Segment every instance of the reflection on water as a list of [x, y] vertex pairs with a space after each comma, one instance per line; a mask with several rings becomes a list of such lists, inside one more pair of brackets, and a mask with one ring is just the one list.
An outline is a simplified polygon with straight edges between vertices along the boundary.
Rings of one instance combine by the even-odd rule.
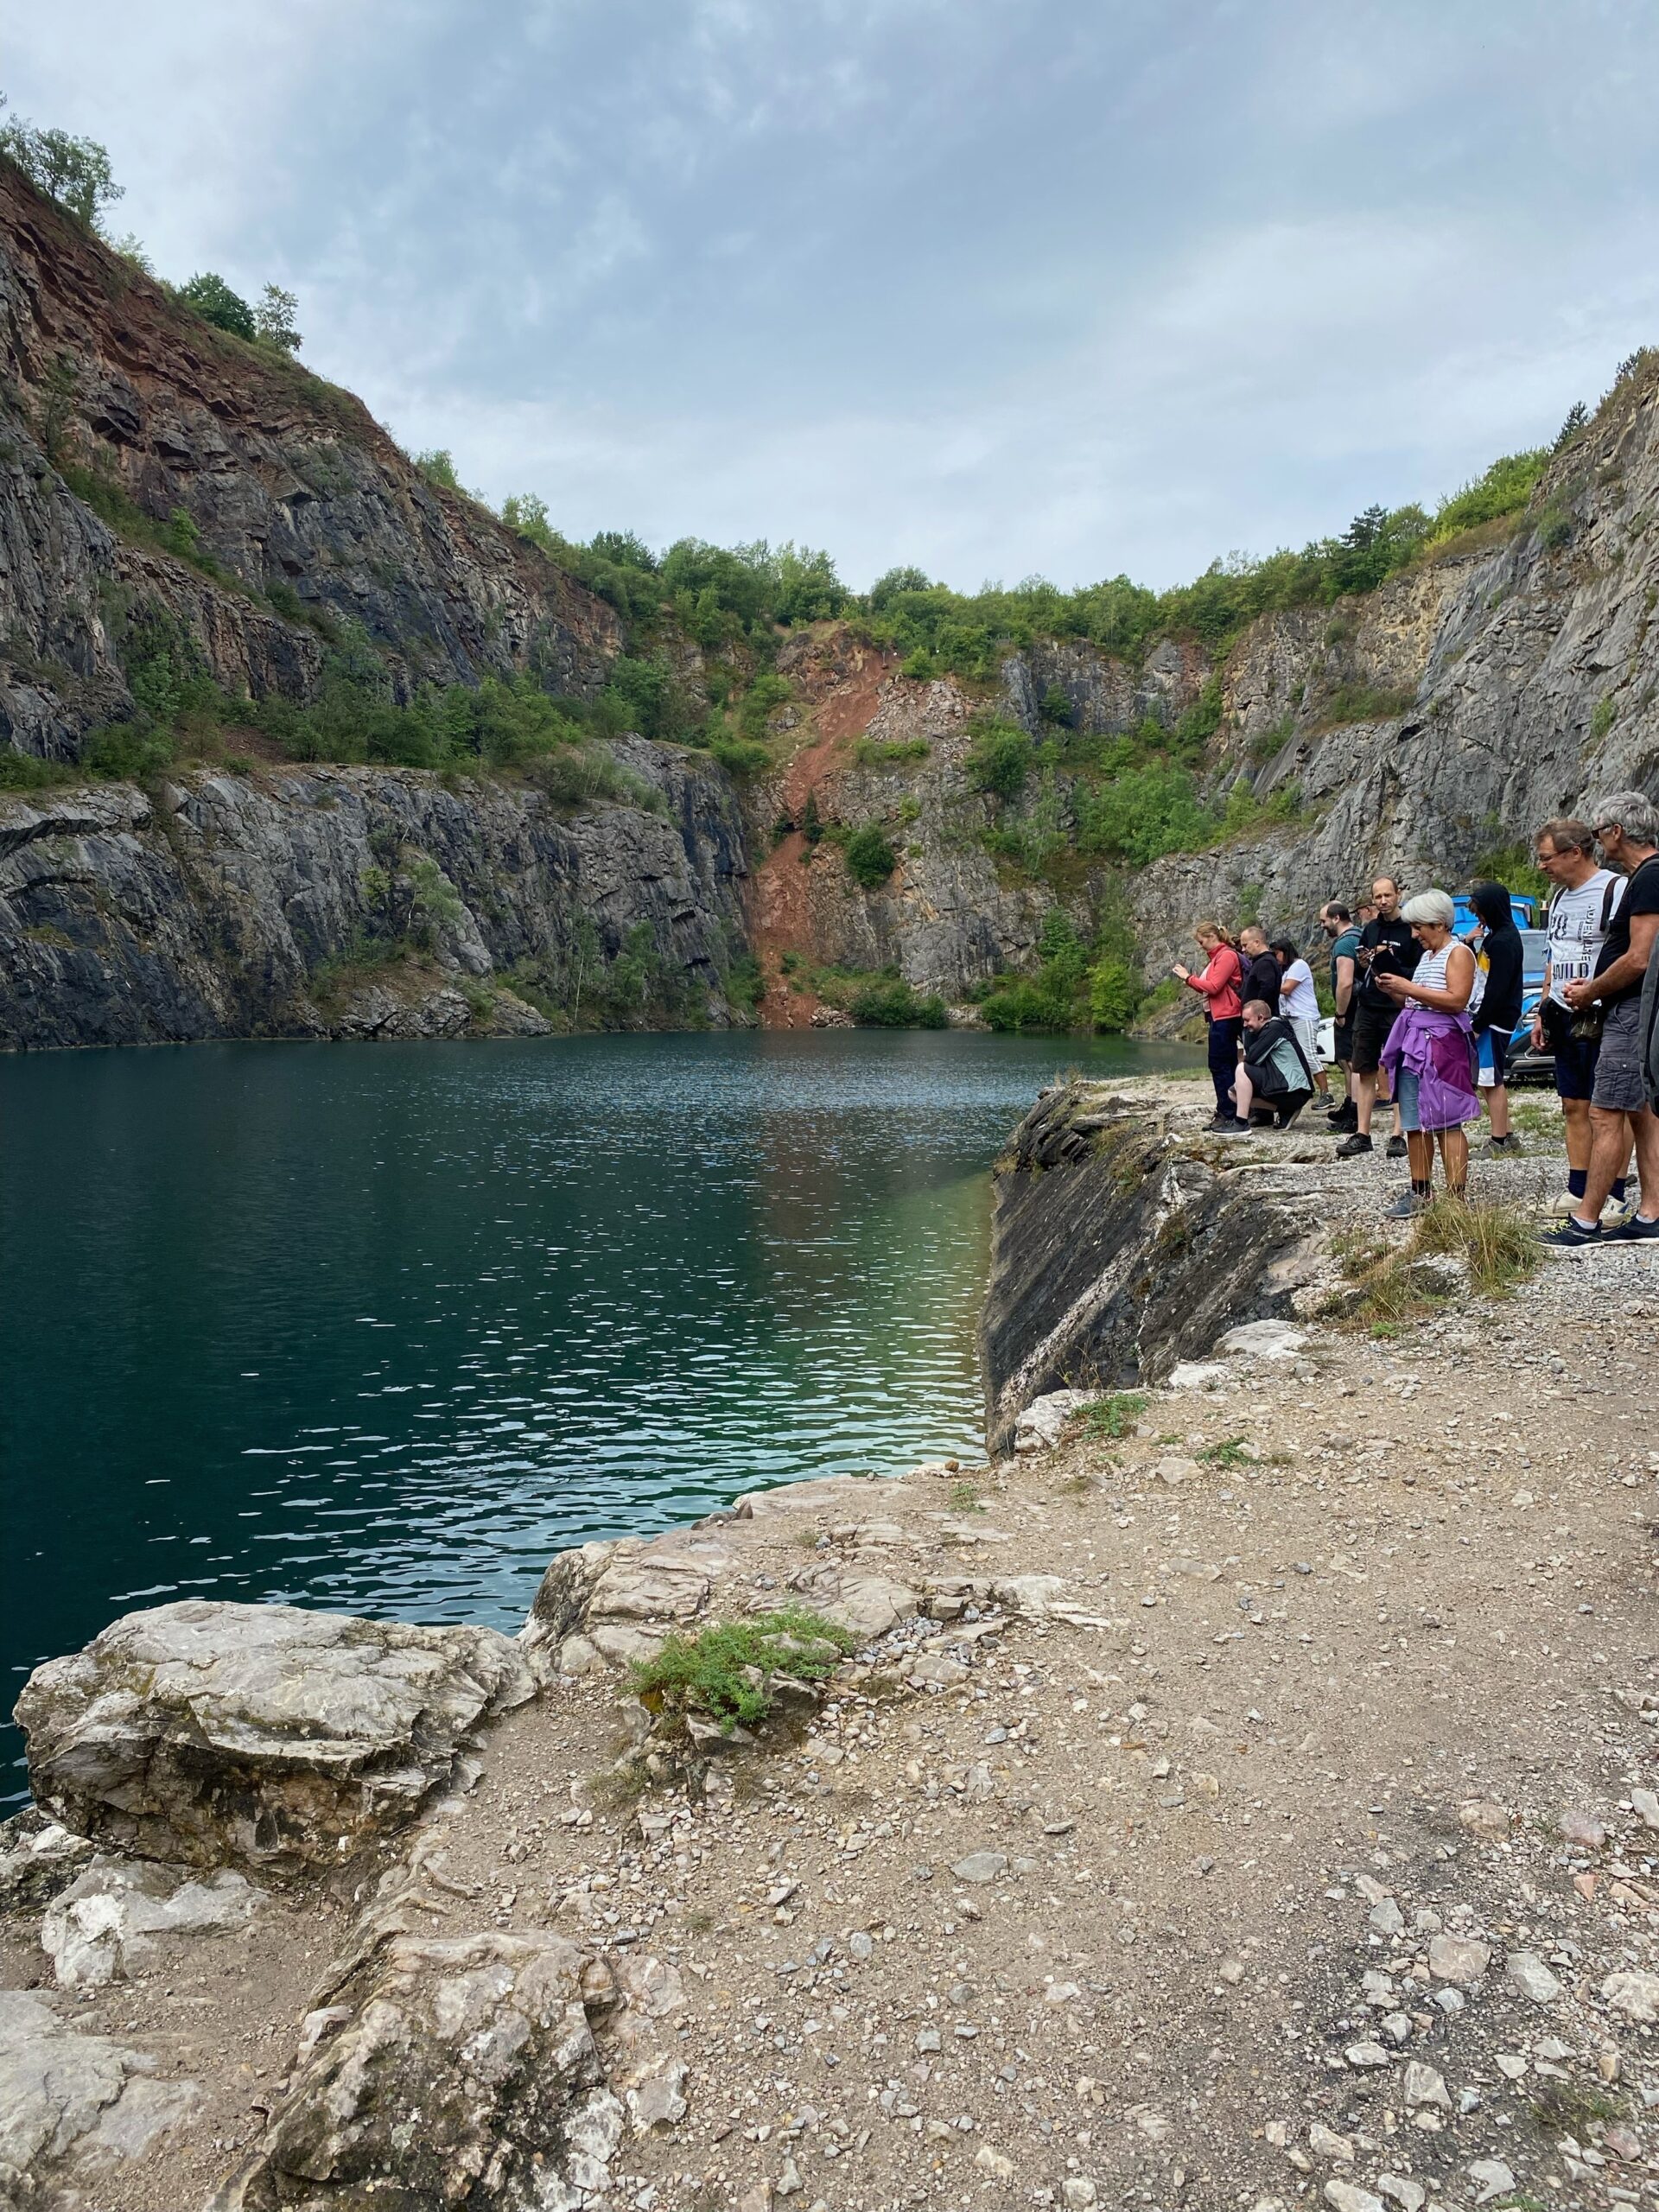
[[1188, 1055], [955, 1035], [826, 1033], [415, 1046], [249, 1046], [0, 1060], [0, 1466], [7, 1534], [3, 1653], [12, 1688], [39, 1658], [77, 1646], [122, 1608], [192, 1592], [284, 1599], [404, 1617], [518, 1624], [547, 1556], [563, 1545], [693, 1516], [753, 1483], [854, 1468], [897, 1469], [931, 1452], [975, 1449], [980, 1412], [971, 1334], [982, 1281], [989, 1160], [1057, 1060], [1160, 1065]]

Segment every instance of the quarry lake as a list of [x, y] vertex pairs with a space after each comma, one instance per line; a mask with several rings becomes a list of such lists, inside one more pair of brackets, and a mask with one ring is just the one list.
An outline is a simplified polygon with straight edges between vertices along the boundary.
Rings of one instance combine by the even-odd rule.
[[973, 1335], [986, 1258], [991, 1160], [1042, 1083], [1070, 1064], [1096, 1071], [1192, 1065], [1193, 1053], [1120, 1042], [859, 1031], [395, 1046], [238, 1044], [0, 1058], [0, 1427], [6, 1708], [31, 1665], [81, 1644], [118, 1611], [188, 1594], [276, 1600], [402, 1618], [518, 1626], [549, 1556], [565, 1545], [690, 1518], [756, 1484], [976, 1451], [981, 1416]]

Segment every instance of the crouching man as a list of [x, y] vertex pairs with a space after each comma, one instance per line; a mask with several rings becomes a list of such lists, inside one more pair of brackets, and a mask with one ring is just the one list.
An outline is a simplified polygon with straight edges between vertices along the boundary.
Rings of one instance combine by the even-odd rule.
[[1253, 1111], [1259, 1111], [1278, 1128], [1287, 1128], [1313, 1096], [1314, 1075], [1291, 1020], [1274, 1014], [1265, 1000], [1247, 999], [1243, 1008], [1243, 1057], [1235, 1081], [1236, 1117], [1229, 1134], [1243, 1134], [1250, 1128]]

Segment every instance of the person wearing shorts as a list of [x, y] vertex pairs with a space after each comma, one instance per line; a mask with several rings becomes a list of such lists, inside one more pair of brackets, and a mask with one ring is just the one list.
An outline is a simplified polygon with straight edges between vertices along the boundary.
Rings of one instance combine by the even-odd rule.
[[[1355, 1077], [1356, 1127], [1336, 1148], [1338, 1157], [1347, 1158], [1371, 1153], [1370, 1122], [1378, 1093], [1382, 1051], [1398, 1016], [1399, 1006], [1381, 986], [1388, 975], [1408, 980], [1415, 967], [1420, 951], [1411, 929], [1401, 918], [1399, 884], [1392, 877], [1379, 877], [1371, 887], [1376, 914], [1363, 928], [1355, 963], [1357, 977], [1363, 976], [1355, 1001], [1351, 1063]], [[1389, 1140], [1389, 1156], [1397, 1156], [1408, 1150], [1402, 1135]]]
[[1563, 1109], [1569, 1202], [1583, 1201], [1592, 1152], [1591, 1103], [1600, 1045], [1599, 1035], [1574, 1035], [1575, 1018], [1567, 996], [1572, 986], [1592, 976], [1619, 893], [1621, 882], [1614, 872], [1595, 863], [1596, 838], [1589, 824], [1573, 817], [1557, 817], [1542, 824], [1535, 839], [1539, 865], [1553, 887], [1546, 921], [1548, 950], [1541, 996], [1531, 1030], [1534, 1050], [1550, 1049], [1554, 1056], [1554, 1084]]
[[1637, 1211], [1609, 1235], [1610, 1241], [1659, 1241], [1659, 1122], [1649, 1103], [1640, 1022], [1642, 985], [1659, 935], [1659, 810], [1643, 794], [1626, 791], [1600, 799], [1590, 815], [1605, 858], [1629, 879], [1589, 976], [1567, 986], [1567, 1006], [1577, 1016], [1599, 1007], [1604, 1021], [1589, 1103], [1592, 1147], [1583, 1199], [1546, 1242], [1568, 1248], [1601, 1241], [1600, 1213], [1618, 1182], [1633, 1142], [1642, 1196]]

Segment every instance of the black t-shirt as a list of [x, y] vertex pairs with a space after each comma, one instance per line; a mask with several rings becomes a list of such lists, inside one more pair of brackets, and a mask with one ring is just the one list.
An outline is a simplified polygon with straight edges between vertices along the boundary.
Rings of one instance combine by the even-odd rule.
[[1363, 1002], [1375, 1007], [1395, 1008], [1400, 1004], [1376, 986], [1375, 978], [1388, 973], [1411, 979], [1421, 954], [1409, 925], [1397, 916], [1387, 920], [1378, 916], [1365, 925], [1360, 935], [1360, 951], [1375, 950], [1375, 957], [1364, 970], [1365, 982], [1358, 995]]
[[1480, 947], [1487, 965], [1485, 987], [1480, 1005], [1471, 1020], [1476, 1034], [1492, 1028], [1504, 1033], [1512, 1031], [1519, 1021], [1522, 998], [1523, 948], [1518, 930], [1512, 925], [1488, 930]]
[[[1643, 861], [1629, 878], [1625, 893], [1608, 923], [1605, 938], [1593, 972], [1599, 976], [1630, 950], [1630, 920], [1634, 915], [1659, 913], [1659, 853]], [[1611, 1006], [1640, 995], [1643, 980], [1639, 976], [1608, 995], [1601, 1003]]]
[[1278, 1012], [1283, 977], [1277, 958], [1271, 951], [1249, 957], [1242, 994], [1243, 1003], [1256, 998], [1263, 1001], [1275, 1015]]

